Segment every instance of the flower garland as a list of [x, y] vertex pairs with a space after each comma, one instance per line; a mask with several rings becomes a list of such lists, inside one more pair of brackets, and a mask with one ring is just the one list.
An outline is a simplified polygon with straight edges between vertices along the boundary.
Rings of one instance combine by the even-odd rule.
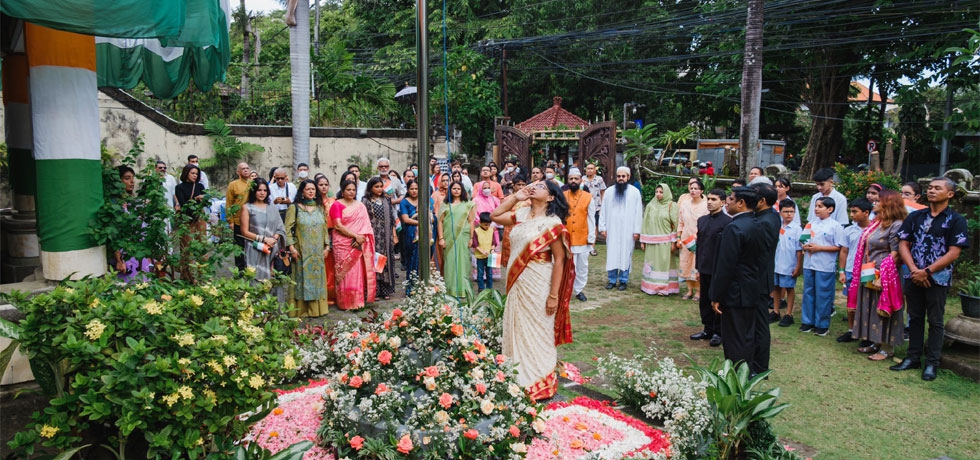
[[[276, 453], [296, 443], [307, 440], [316, 442], [316, 431], [322, 421], [323, 398], [328, 384], [327, 380], [311, 381], [308, 385], [291, 390], [274, 390], [278, 395], [278, 405], [262, 420], [253, 426], [245, 441], [255, 441], [262, 447]], [[303, 455], [304, 460], [333, 460], [334, 456], [317, 444]]]

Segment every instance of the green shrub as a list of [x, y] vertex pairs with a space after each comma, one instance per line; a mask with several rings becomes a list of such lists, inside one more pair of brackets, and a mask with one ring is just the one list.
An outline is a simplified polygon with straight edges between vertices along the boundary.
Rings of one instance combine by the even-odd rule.
[[887, 189], [894, 191], [901, 191], [902, 181], [898, 176], [887, 174], [882, 171], [854, 171], [844, 164], [837, 163], [834, 168], [837, 175], [838, 179], [835, 183], [835, 189], [844, 195], [849, 202], [865, 196], [868, 188], [871, 184], [876, 183]]
[[[276, 299], [268, 294], [273, 283], [253, 281], [248, 270], [243, 277], [213, 279], [209, 284], [192, 285], [161, 279], [121, 286], [113, 276], [64, 282], [52, 292], [29, 298], [23, 292], [4, 296], [27, 316], [17, 326], [7, 322], [1, 332], [16, 334], [42, 388], [53, 396], [49, 406], [33, 415], [34, 423], [10, 445], [22, 455], [32, 455], [37, 445], [65, 450], [96, 437], [96, 443], [111, 446], [117, 458], [127, 458], [126, 447], [130, 440], [141, 436], [148, 447], [147, 458], [202, 458], [210, 452], [229, 452], [246, 431], [249, 422], [237, 419], [239, 414], [259, 408], [275, 399], [270, 389], [293, 376], [298, 360], [290, 338], [297, 321], [283, 316]], [[102, 440], [97, 433], [107, 433]]]

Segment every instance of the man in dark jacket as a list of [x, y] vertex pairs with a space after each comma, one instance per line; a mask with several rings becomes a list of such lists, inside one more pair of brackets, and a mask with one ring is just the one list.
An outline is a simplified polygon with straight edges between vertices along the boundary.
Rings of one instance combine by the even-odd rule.
[[[755, 214], [758, 225], [757, 235], [762, 247], [761, 286], [762, 294], [757, 305], [757, 312], [760, 316], [760, 321], [767, 325], [773, 322], [770, 309], [773, 305], [771, 294], [774, 290], [775, 266], [775, 254], [781, 226], [781, 219], [772, 206], [779, 197], [774, 186], [764, 183], [757, 183], [751, 186], [759, 197], [755, 210]], [[757, 373], [769, 369], [771, 335], [768, 326], [757, 329], [756, 343], [757, 347], [753, 362], [753, 372]], [[778, 322], [779, 317], [777, 312], [775, 316]]]
[[754, 211], [759, 197], [751, 187], [737, 187], [732, 190], [734, 198], [729, 200], [727, 209], [733, 220], [723, 231], [710, 290], [712, 308], [720, 316], [725, 358], [737, 363], [741, 361], [749, 365], [753, 375], [763, 371], [760, 364], [754, 361], [760, 346], [758, 328], [768, 328], [768, 322], [763, 320], [758, 311], [765, 284], [761, 279], [765, 265], [763, 248]]
[[727, 196], [722, 189], [713, 189], [707, 193], [706, 203], [709, 214], [701, 217], [697, 220], [698, 236], [698, 246], [695, 255], [695, 266], [702, 293], [699, 302], [700, 315], [703, 326], [702, 331], [690, 336], [691, 340], [710, 340], [709, 345], [714, 347], [722, 345], [721, 329], [719, 319], [711, 306], [711, 298], [704, 294], [710, 292], [711, 284], [723, 229], [733, 220], [723, 212]]

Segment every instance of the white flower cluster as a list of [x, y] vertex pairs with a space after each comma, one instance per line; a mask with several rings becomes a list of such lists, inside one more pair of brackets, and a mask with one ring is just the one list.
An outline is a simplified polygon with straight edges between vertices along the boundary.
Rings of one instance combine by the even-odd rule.
[[699, 379], [684, 374], [669, 356], [657, 361], [655, 351], [652, 347], [646, 355], [629, 359], [619, 357], [612, 354], [598, 360], [598, 372], [612, 384], [620, 394], [620, 399], [626, 404], [640, 409], [650, 418], [663, 421], [665, 431], [670, 435], [672, 458], [687, 459], [701, 458], [712, 436], [711, 410], [707, 400], [705, 391], [707, 384]]

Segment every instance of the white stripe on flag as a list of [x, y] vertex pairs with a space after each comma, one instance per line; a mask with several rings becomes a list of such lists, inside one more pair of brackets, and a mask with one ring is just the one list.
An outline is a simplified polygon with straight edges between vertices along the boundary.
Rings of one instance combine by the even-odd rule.
[[96, 44], [105, 43], [123, 49], [128, 49], [142, 47], [147, 50], [158, 56], [165, 62], [170, 62], [183, 57], [184, 47], [164, 47], [158, 39], [127, 39], [104, 37], [95, 37]]
[[34, 136], [34, 157], [38, 160], [50, 160], [69, 159], [100, 160], [100, 122], [96, 73], [88, 69], [56, 66], [39, 66], [31, 68], [31, 102]]

